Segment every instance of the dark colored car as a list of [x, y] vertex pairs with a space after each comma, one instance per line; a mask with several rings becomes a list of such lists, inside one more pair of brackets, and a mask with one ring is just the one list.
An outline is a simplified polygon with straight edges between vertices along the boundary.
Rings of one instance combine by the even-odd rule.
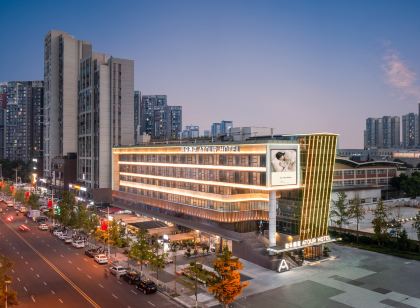
[[121, 278], [129, 284], [138, 284], [141, 279], [139, 274], [135, 272], [128, 272], [125, 274], [121, 275]]
[[139, 280], [137, 284], [136, 283], [136, 288], [143, 292], [145, 294], [151, 294], [157, 292], [157, 287], [155, 283], [153, 281], [149, 280]]
[[103, 252], [102, 249], [98, 248], [93, 248], [95, 249], [90, 249], [85, 251], [85, 255], [91, 258], [94, 258], [94, 256]]

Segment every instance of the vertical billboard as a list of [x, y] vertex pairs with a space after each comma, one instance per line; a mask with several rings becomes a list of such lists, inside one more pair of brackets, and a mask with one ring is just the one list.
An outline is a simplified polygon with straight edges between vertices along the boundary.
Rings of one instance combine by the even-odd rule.
[[267, 176], [268, 180], [270, 186], [297, 186], [299, 183], [299, 145], [295, 144], [272, 144], [268, 146], [267, 153]]

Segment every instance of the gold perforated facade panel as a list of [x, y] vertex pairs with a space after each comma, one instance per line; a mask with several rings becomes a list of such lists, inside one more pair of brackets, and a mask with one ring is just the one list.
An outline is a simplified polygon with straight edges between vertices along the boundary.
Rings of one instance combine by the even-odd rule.
[[328, 226], [329, 210], [334, 168], [336, 152], [337, 135], [325, 134], [318, 134], [314, 135], [310, 135], [300, 138], [301, 159], [302, 181], [302, 199], [300, 215], [300, 230], [299, 234], [301, 240], [313, 238], [328, 234]]

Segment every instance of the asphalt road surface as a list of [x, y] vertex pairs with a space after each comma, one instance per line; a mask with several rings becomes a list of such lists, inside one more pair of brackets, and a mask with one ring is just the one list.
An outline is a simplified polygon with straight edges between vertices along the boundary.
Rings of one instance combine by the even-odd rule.
[[[113, 307], [145, 307], [150, 308], [159, 307], [178, 307], [178, 305], [160, 292], [146, 296], [133, 287], [111, 275], [105, 277], [104, 272], [105, 265], [99, 265], [92, 259], [84, 256], [84, 249], [77, 249], [53, 236], [47, 231], [37, 230], [37, 224], [27, 221], [31, 231], [24, 232], [18, 230], [18, 226], [25, 223], [25, 216], [15, 216], [15, 209], [6, 210], [5, 204], [0, 204], [3, 209], [3, 214], [0, 214], [0, 253], [5, 255], [14, 262], [13, 277], [11, 287], [18, 292], [19, 307]], [[9, 216], [13, 216], [14, 221], [10, 223], [5, 220]]]

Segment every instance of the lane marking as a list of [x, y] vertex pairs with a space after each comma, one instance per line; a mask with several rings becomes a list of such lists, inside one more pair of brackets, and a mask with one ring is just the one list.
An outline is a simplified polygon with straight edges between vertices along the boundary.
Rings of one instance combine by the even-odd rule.
[[55, 294], [55, 291], [51, 290], [50, 290], [52, 294]]
[[64, 304], [63, 303], [63, 302], [61, 298], [59, 298], [60, 303]]
[[21, 282], [19, 281], [21, 281], [19, 277], [17, 277], [17, 281]]
[[35, 271], [34, 270], [31, 266], [30, 269], [31, 271]]
[[117, 284], [118, 283], [121, 285], [122, 284], [121, 281], [117, 280]]
[[100, 305], [99, 305], [91, 298], [70, 279], [63, 273], [51, 262], [45, 257], [35, 248], [23, 237], [9, 225], [5, 224], [16, 236], [20, 239], [30, 248], [48, 265], [72, 287], [76, 291], [88, 302], [94, 307], [96, 308], [100, 308]]
[[26, 292], [28, 292], [27, 288], [25, 286], [23, 287]]
[[60, 257], [64, 258], [65, 257], [61, 254], [60, 253]]
[[99, 283], [98, 285], [102, 288], [104, 288], [104, 286], [103, 285]]
[[72, 261], [70, 260], [67, 261], [69, 262], [67, 263], [72, 264]]
[[112, 295], [115, 299], [119, 299], [118, 298], [113, 292]]
[[31, 298], [34, 303], [36, 302], [34, 297], [35, 296], [31, 295]]
[[21, 254], [20, 258], [23, 259], [24, 258]]
[[130, 290], [133, 294], [138, 295], [138, 293], [133, 290]]
[[36, 274], [37, 278], [40, 278], [40, 275], [38, 274]]
[[44, 280], [43, 284], [46, 286], [47, 286], [47, 284]]
[[14, 273], [16, 272], [12, 269], [11, 268], [12, 273]]
[[154, 307], [156, 306], [156, 305], [149, 301], [147, 303]]
[[86, 276], [90, 279], [92, 279], [92, 277], [91, 276], [87, 274]]
[[81, 268], [77, 267], [77, 270], [80, 271], [81, 271]]

